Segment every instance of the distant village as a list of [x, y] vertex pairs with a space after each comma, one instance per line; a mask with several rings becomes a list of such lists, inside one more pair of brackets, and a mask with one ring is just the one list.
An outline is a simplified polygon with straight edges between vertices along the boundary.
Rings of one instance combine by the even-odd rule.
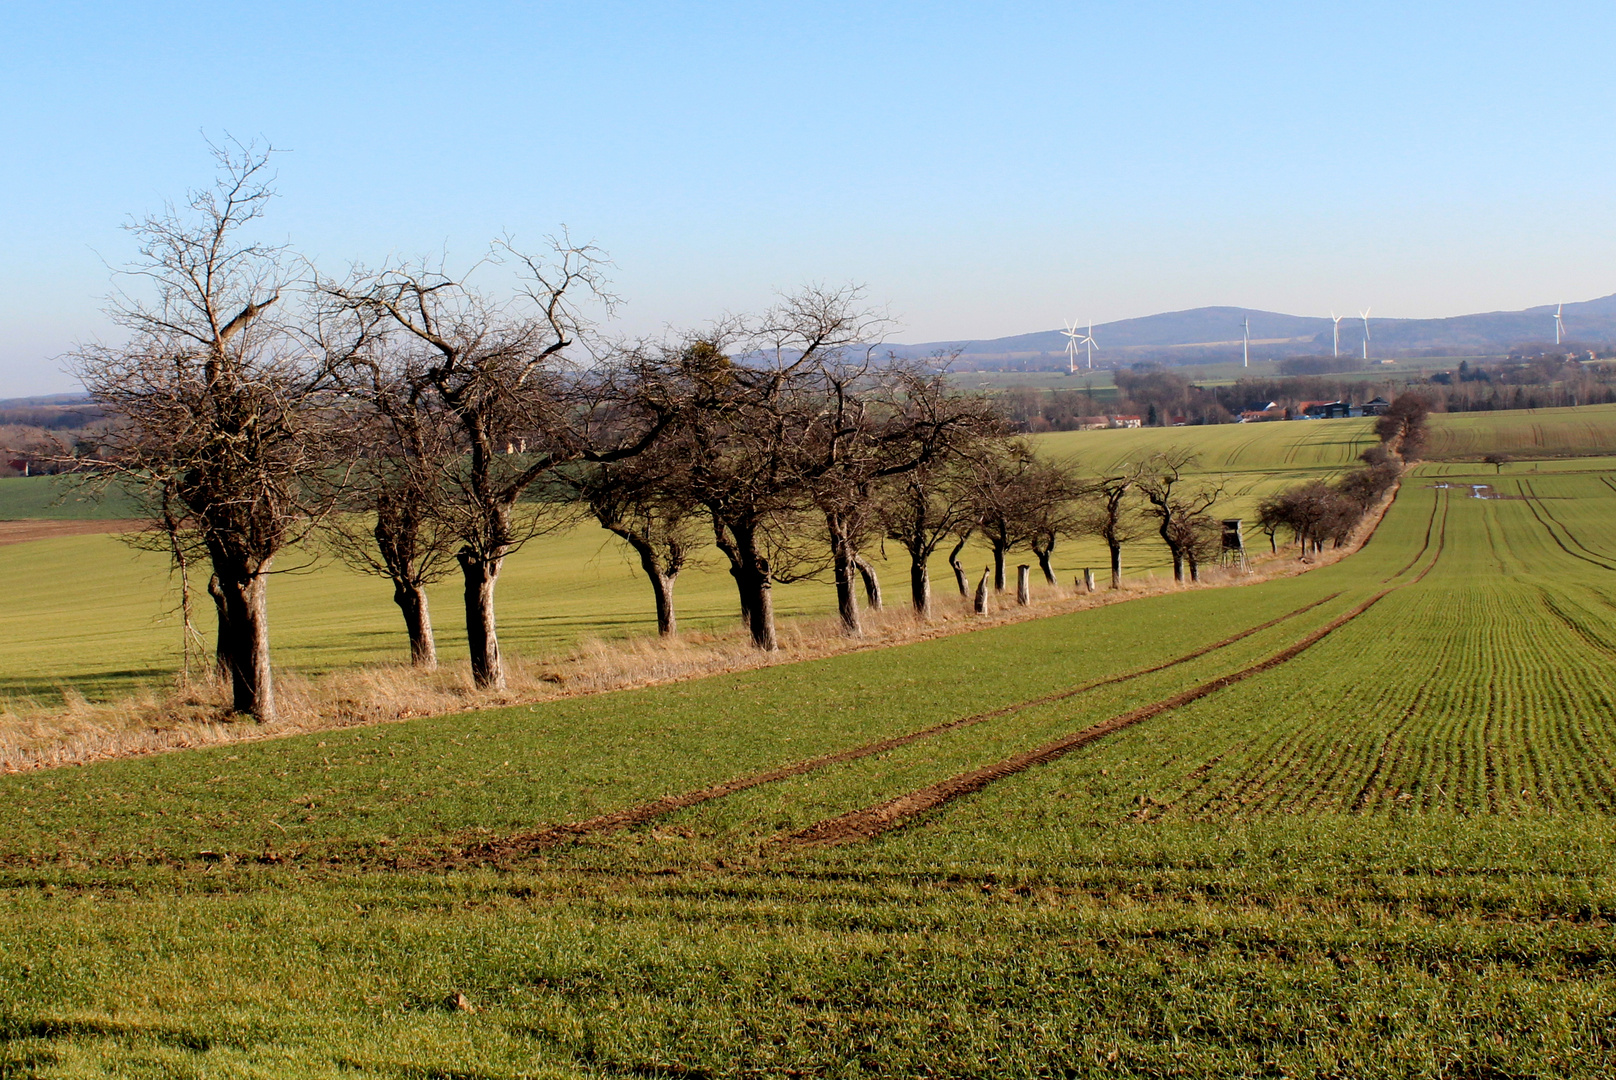
[[[1282, 406], [1273, 401], [1255, 403], [1240, 412], [1234, 421], [1238, 423], [1299, 420], [1338, 419], [1381, 416], [1390, 406], [1390, 401], [1378, 396], [1372, 400], [1359, 404], [1344, 400], [1304, 401], [1294, 406]], [[1146, 417], [1137, 413], [1080, 417], [1077, 430], [1097, 430], [1146, 427]], [[1167, 418], [1167, 426], [1179, 427], [1187, 425], [1192, 421], [1185, 415], [1172, 415]]]

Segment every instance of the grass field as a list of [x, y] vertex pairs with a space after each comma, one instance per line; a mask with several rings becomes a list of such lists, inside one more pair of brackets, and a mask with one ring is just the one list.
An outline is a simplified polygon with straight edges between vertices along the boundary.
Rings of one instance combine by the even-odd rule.
[[[1332, 567], [1240, 589], [1188, 591], [906, 646], [615, 694], [0, 778], [0, 1076], [678, 1077], [763, 1075], [1601, 1077], [1616, 1073], [1616, 555], [1613, 463], [1590, 458], [1571, 468], [1426, 466], [1409, 479], [1368, 547]], [[1287, 445], [1271, 445], [1207, 447], [1232, 467]], [[1281, 467], [1326, 470], [1347, 450], [1336, 446]], [[1504, 498], [1471, 498], [1472, 480]]]
[[[87, 536], [0, 546], [0, 579], [9, 583], [0, 602], [0, 697], [57, 700], [64, 689], [98, 701], [170, 681], [180, 666], [179, 596], [164, 558], [132, 550], [113, 536]], [[514, 655], [541, 656], [563, 652], [590, 638], [610, 639], [648, 633], [655, 626], [651, 593], [625, 548], [596, 527], [586, 525], [536, 541], [509, 561], [499, 588], [501, 642]], [[1046, 453], [1073, 460], [1086, 472], [1112, 468], [1173, 445], [1192, 445], [1201, 453], [1200, 469], [1228, 479], [1230, 494], [1217, 513], [1245, 517], [1263, 496], [1303, 479], [1331, 477], [1374, 441], [1369, 420], [1342, 420], [1050, 434], [1037, 440]], [[292, 553], [270, 589], [275, 659], [285, 670], [316, 675], [354, 664], [396, 661], [406, 649], [400, 619], [384, 584], [325, 561]], [[1423, 468], [1464, 472], [1486, 449], [1502, 445], [1523, 458], [1575, 449], [1616, 454], [1616, 406], [1443, 416], [1434, 419], [1431, 456], [1455, 459]], [[733, 589], [718, 552], [708, 551], [701, 564], [682, 575], [676, 590], [684, 628], [725, 633], [735, 626]], [[0, 479], [0, 519], [57, 515], [123, 517], [130, 511], [117, 499], [102, 505], [75, 501], [51, 508], [59, 493], [50, 478]], [[452, 661], [466, 654], [458, 586], [450, 579], [431, 591], [442, 654]], [[830, 586], [810, 581], [779, 588], [776, 600], [784, 616], [824, 616], [835, 610]], [[1171, 570], [1162, 545], [1147, 539], [1124, 550], [1125, 571], [1134, 578], [1165, 577]], [[1062, 543], [1054, 559], [1063, 583], [1084, 569], [1107, 565], [1103, 547], [1090, 541]], [[1608, 461], [1569, 458], [1508, 465], [1504, 473], [1608, 468]], [[901, 604], [907, 572], [896, 548], [876, 552], [887, 587]], [[950, 583], [941, 558], [932, 570], [941, 597]], [[988, 557], [978, 548], [965, 561], [978, 569]], [[1248, 545], [1265, 542], [1253, 532]], [[205, 609], [198, 621], [212, 625]]]

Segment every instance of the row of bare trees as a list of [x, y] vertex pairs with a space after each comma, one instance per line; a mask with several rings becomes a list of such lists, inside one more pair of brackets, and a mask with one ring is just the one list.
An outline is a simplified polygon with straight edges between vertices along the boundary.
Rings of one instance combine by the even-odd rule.
[[[890, 539], [909, 554], [912, 607], [924, 618], [932, 606], [929, 562], [946, 544], [959, 592], [968, 591], [960, 554], [974, 537], [992, 548], [994, 588], [1004, 589], [1008, 554], [1025, 547], [1054, 584], [1053, 553], [1061, 537], [1092, 532], [1110, 546], [1113, 588], [1120, 585], [1120, 551], [1152, 522], [1172, 554], [1177, 579], [1198, 576], [1218, 487], [1189, 479], [1190, 454], [1175, 451], [1091, 481], [1031, 453], [988, 399], [956, 390], [935, 362], [900, 361], [878, 351], [887, 323], [854, 289], [803, 288], [758, 317], [727, 317], [701, 332], [642, 342], [608, 342], [593, 329], [587, 312], [612, 305], [598, 251], [562, 238], [541, 258], [502, 241], [470, 274], [453, 274], [440, 264], [397, 262], [332, 278], [252, 235], [271, 195], [267, 153], [238, 146], [220, 151], [218, 184], [136, 225], [139, 283], [113, 305], [128, 343], [82, 349], [76, 360], [85, 387], [117, 420], [81, 464], [136, 491], [179, 568], [189, 628], [189, 567], [205, 563], [219, 624], [215, 653], [237, 711], [268, 720], [275, 712], [266, 596], [269, 578], [313, 533], [350, 564], [389, 581], [419, 667], [437, 662], [427, 586], [459, 571], [474, 682], [491, 689], [506, 682], [497, 630], [496, 585], [507, 558], [533, 540], [588, 515], [634, 550], [654, 592], [659, 632], [675, 633], [674, 581], [709, 542], [728, 564], [743, 621], [758, 648], [775, 650], [774, 585], [828, 573], [845, 633], [862, 632], [861, 602], [880, 607], [880, 582], [867, 550]], [[497, 292], [479, 284], [488, 275], [505, 282]]]

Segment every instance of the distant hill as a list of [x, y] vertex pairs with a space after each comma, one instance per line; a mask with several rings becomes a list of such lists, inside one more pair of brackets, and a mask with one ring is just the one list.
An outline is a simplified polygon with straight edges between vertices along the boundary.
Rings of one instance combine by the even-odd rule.
[[[1170, 363], [1206, 362], [1240, 356], [1242, 320], [1250, 319], [1251, 356], [1264, 359], [1304, 354], [1329, 354], [1333, 348], [1330, 318], [1301, 316], [1237, 307], [1204, 307], [1094, 325], [1097, 359], [1110, 365], [1148, 360]], [[1384, 358], [1426, 355], [1502, 354], [1516, 347], [1553, 347], [1555, 305], [1544, 305], [1519, 311], [1481, 313], [1440, 319], [1370, 319], [1370, 356]], [[985, 340], [933, 342], [893, 347], [900, 355], [917, 356], [960, 348], [962, 362], [992, 366], [1021, 361], [1057, 361], [1064, 357], [1067, 339], [1059, 329]], [[1616, 341], [1616, 299], [1616, 295], [1564, 305], [1565, 341], [1591, 347]], [[1340, 322], [1340, 347], [1343, 354], [1361, 353], [1363, 325], [1355, 313]]]

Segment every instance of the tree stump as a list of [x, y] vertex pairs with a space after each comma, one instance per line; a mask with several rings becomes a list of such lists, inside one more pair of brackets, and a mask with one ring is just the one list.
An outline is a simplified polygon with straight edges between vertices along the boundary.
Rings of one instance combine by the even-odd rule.
[[1030, 567], [1026, 564], [1020, 564], [1017, 568], [1017, 603], [1021, 606], [1028, 606], [1030, 602]]
[[986, 610], [987, 593], [989, 577], [993, 568], [990, 566], [985, 569], [975, 593], [973, 607], [975, 614], [984, 614]]
[[1083, 575], [1083, 580], [1082, 585], [1085, 592], [1092, 594], [1095, 590], [1094, 576], [1091, 568], [1085, 568]]

